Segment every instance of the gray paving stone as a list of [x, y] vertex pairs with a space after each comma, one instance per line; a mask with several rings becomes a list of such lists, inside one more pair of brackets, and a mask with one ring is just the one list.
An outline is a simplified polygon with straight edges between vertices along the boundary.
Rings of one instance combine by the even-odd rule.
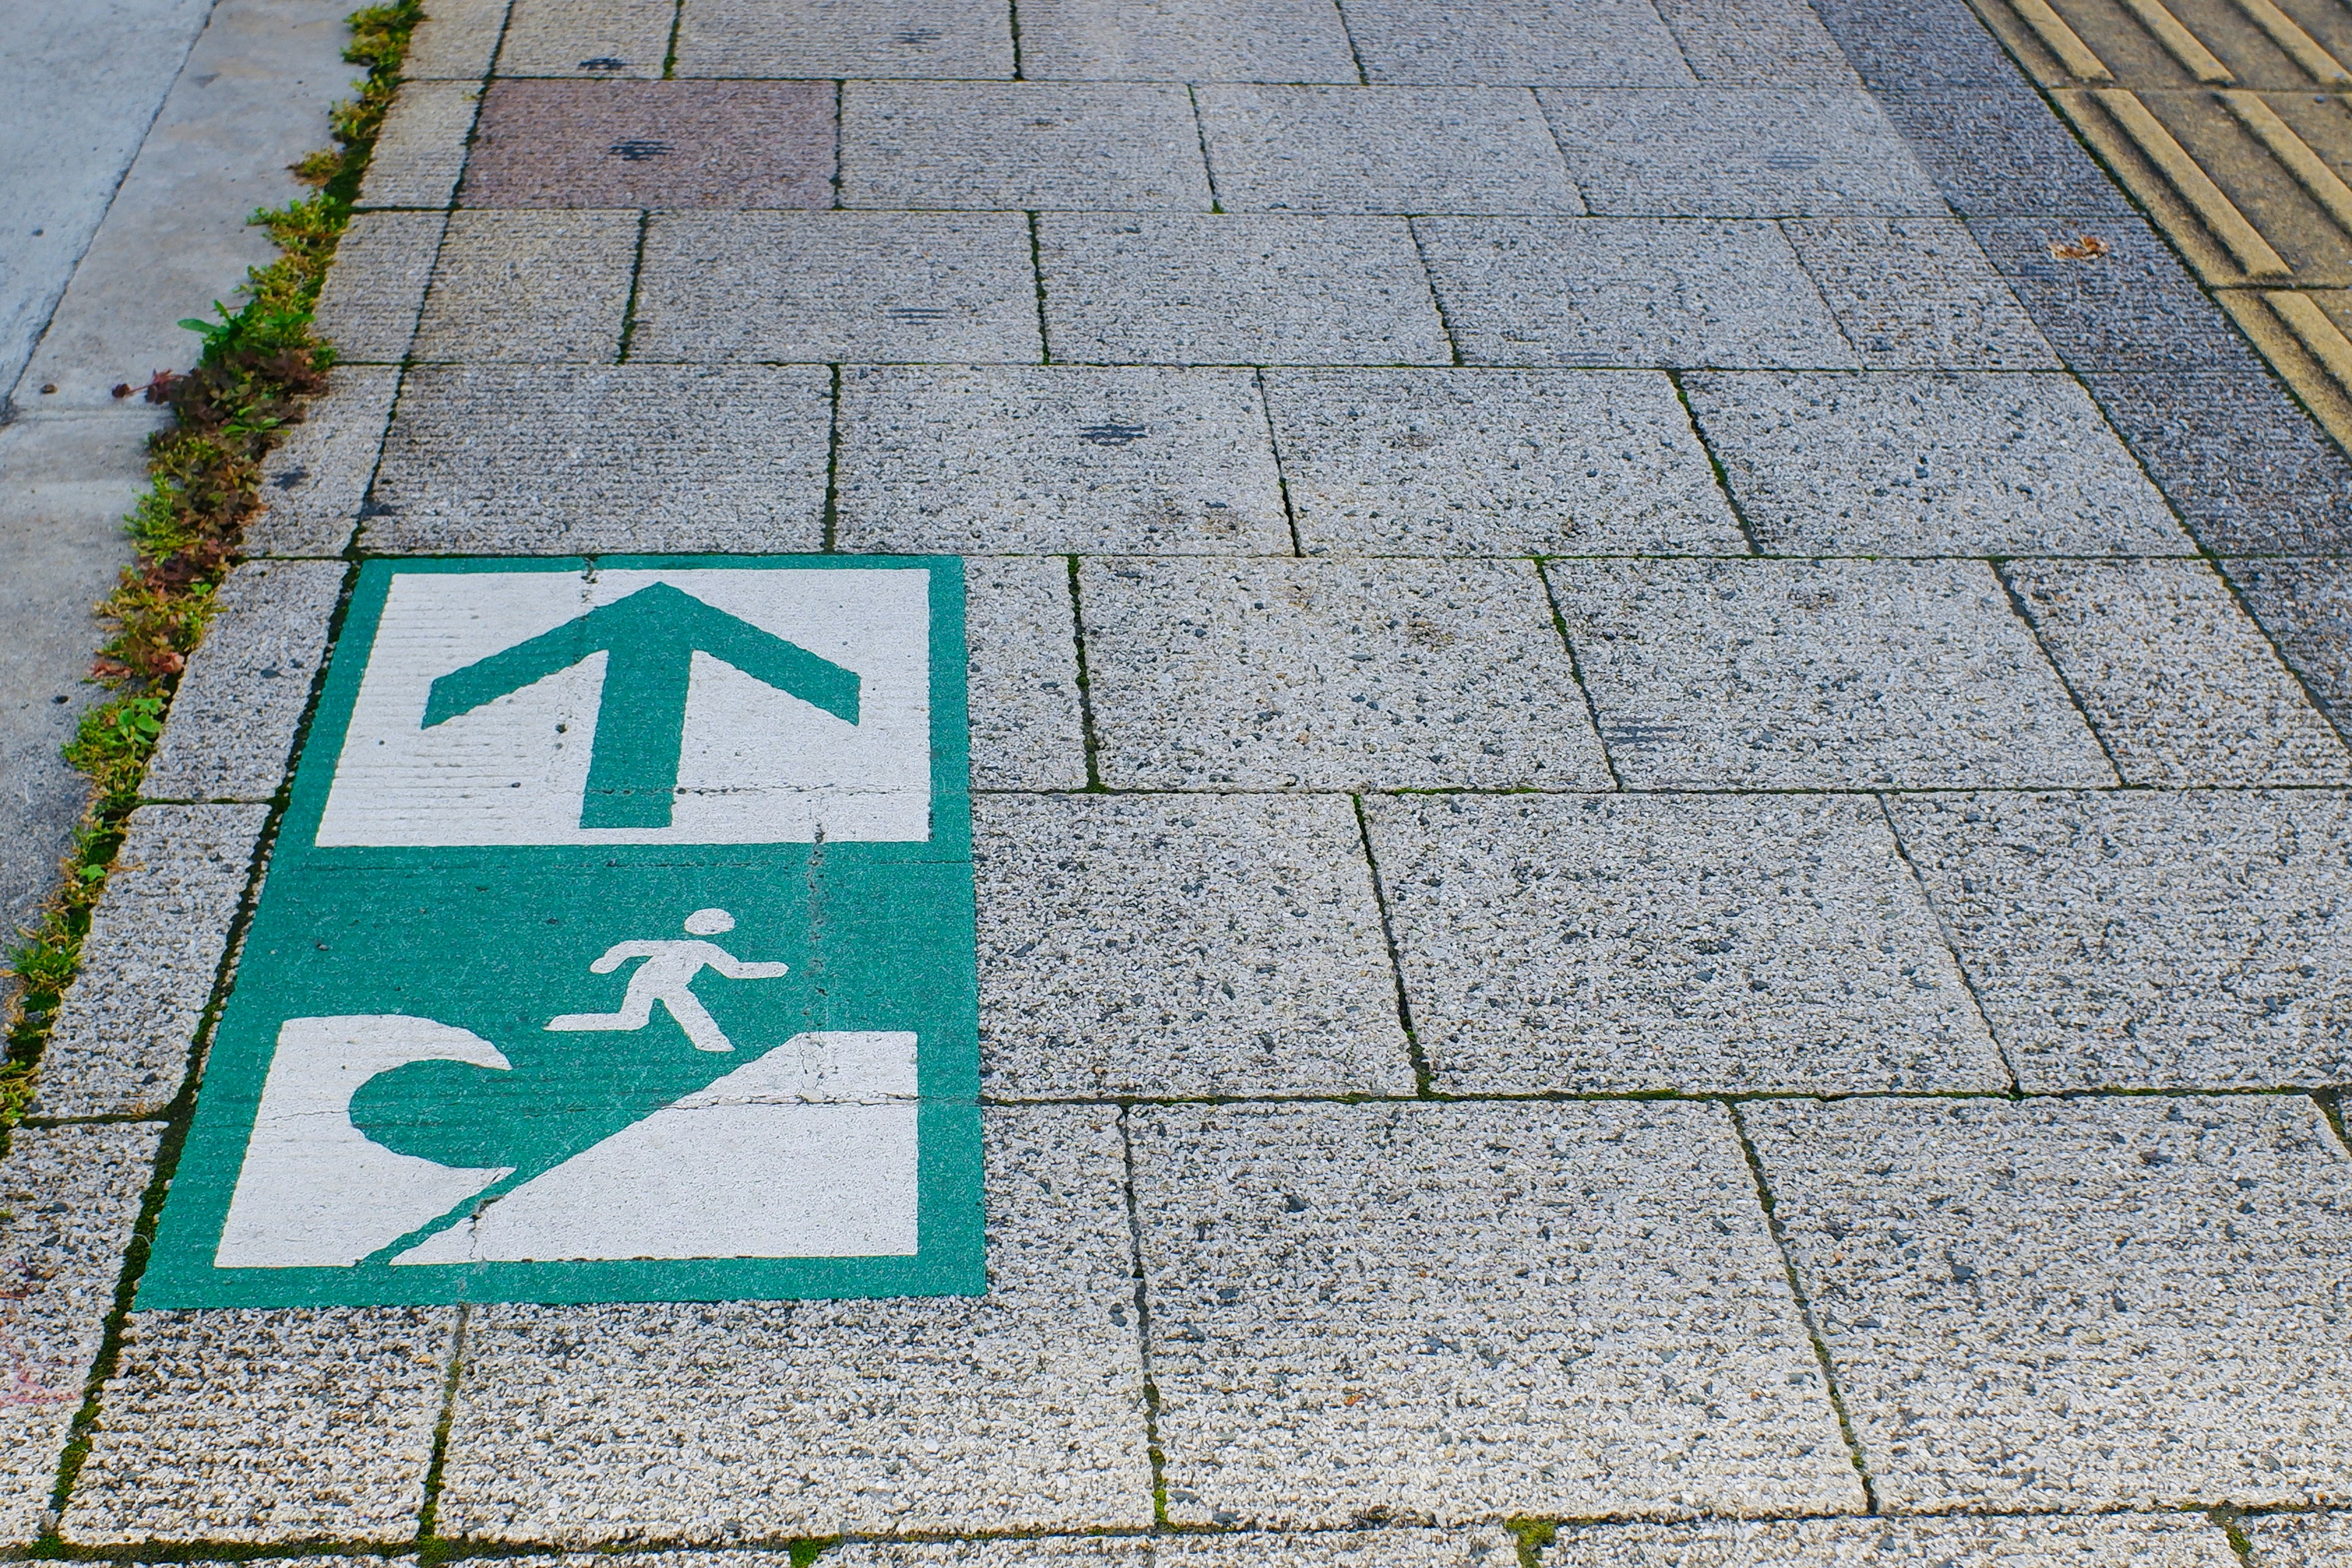
[[[1150, 1568], [1158, 1542], [1142, 1536], [1006, 1538], [934, 1542], [845, 1542], [826, 1554], [827, 1568], [1028, 1568], [1036, 1563], [1066, 1564], [1073, 1568]], [[699, 1554], [689, 1560], [680, 1554], [678, 1568], [712, 1560]], [[780, 1554], [768, 1560], [773, 1568], [784, 1568], [789, 1559]]]
[[1895, 8], [1880, 0], [1812, 0], [1812, 7], [1868, 86], [1877, 89], [1949, 85], [2013, 85], [2019, 73], [1997, 40], [1961, 0], [1916, 0]]
[[448, 205], [466, 161], [467, 144], [480, 99], [479, 84], [472, 81], [414, 81], [403, 85], [384, 120], [359, 193], [361, 206], [439, 209]]
[[215, 591], [213, 614], [203, 641], [191, 656], [171, 708], [169, 721], [141, 787], [146, 797], [167, 800], [273, 800], [285, 779], [288, 760], [325, 651], [346, 568], [341, 561], [251, 561], [236, 566]]
[[1222, 205], [1228, 211], [1288, 211], [1316, 213], [1582, 213], [1585, 205], [1536, 103], [1525, 89], [1211, 86], [1197, 89], [1201, 126]]
[[1604, 763], [1533, 565], [1526, 562], [1181, 561], [1133, 557], [1081, 563], [1081, 603], [1102, 777], [1113, 788], [1608, 787]]
[[2337, 1513], [2249, 1517], [2238, 1525], [2249, 1539], [2251, 1549], [2247, 1561], [2254, 1568], [2328, 1568], [2352, 1558], [2352, 1516]]
[[1700, 373], [1683, 383], [1693, 412], [1763, 549], [1790, 554], [2184, 555], [2196, 548], [2076, 381], [2059, 374]]
[[1013, 790], [1081, 789], [1086, 785], [1085, 743], [1080, 711], [1075, 614], [1066, 560], [1058, 557], [991, 559], [979, 556], [965, 562], [971, 784], [974, 789]]
[[1637, 0], [1500, 0], [1438, 11], [1412, 0], [1350, 0], [1345, 10], [1351, 36], [1370, 82], [1435, 85], [1526, 84], [1616, 86], [1688, 83], [1695, 79], [1675, 38], [1652, 5]]
[[1265, 372], [1266, 395], [1302, 547], [1307, 553], [1513, 555], [1628, 552], [1748, 554], [1748, 547], [1671, 382], [1657, 373], [1481, 370]]
[[1541, 1553], [1542, 1568], [2234, 1568], [2238, 1562], [2226, 1532], [2204, 1517], [1872, 1519], [1865, 1521], [1810, 1521], [1567, 1526]]
[[1855, 71], [1811, 7], [1801, 0], [1659, 0], [1658, 8], [1696, 74], [1703, 80], [1849, 88], [1860, 85]]
[[2083, 704], [2127, 784], [2167, 786], [2342, 784], [2352, 781], [2352, 758], [2214, 571], [2201, 560], [2134, 562], [2014, 562], [2002, 568], [2047, 648]]
[[1361, 79], [1339, 10], [1330, 0], [1025, 0], [1020, 10], [1022, 74], [1033, 79], [1103, 79], [1199, 81], [1223, 80], [1355, 83]]
[[2352, 554], [2352, 463], [2262, 367], [2246, 366], [2202, 374], [2091, 374], [2084, 376], [2095, 397], [2202, 542], [2220, 554]]
[[509, 16], [509, 0], [443, 0], [414, 28], [400, 67], [404, 80], [478, 80], [488, 73]]
[[1943, 215], [1946, 209], [1936, 188], [1872, 98], [1857, 89], [1843, 91], [1710, 87], [1704, 89], [1571, 91], [1548, 89], [1538, 95], [1591, 211], [1614, 216], [1748, 217], [1812, 214]]
[[1212, 198], [1192, 103], [1181, 85], [850, 82], [842, 90], [840, 204], [845, 207], [1045, 210], [1210, 209]]
[[939, 1533], [1150, 1526], [1153, 1505], [1120, 1132], [1112, 1107], [1003, 1110], [989, 1112], [987, 1295], [869, 1300], [572, 1307], [497, 1306], [478, 1311], [469, 1329], [438, 1512], [440, 1529], [471, 1540], [571, 1548], [649, 1537], [692, 1544], [846, 1533]]
[[1757, 1102], [1742, 1108], [1776, 1201], [1775, 1217], [1810, 1302], [1882, 1506], [1902, 1511], [2151, 1508], [2323, 1501], [2340, 1498], [2352, 1448], [2352, 1354], [2342, 1333], [2344, 1249], [2352, 1244], [2352, 1164], [2313, 1104], [2298, 1096], [2033, 1101]]
[[1415, 1086], [1378, 908], [1353, 807], [1341, 797], [1070, 795], [981, 798], [975, 822], [983, 1081], [987, 1093], [1008, 1099], [1338, 1094], [1412, 1095]]
[[[2262, 374], [2253, 353], [2145, 222], [2135, 217], [2084, 218], [2066, 216], [1970, 219], [1967, 227], [2059, 355], [2077, 371], [2122, 373], [2229, 370]], [[2109, 247], [2105, 255], [2082, 259], [2052, 255], [2053, 244], [2071, 244], [2087, 233]]]
[[0, 1413], [0, 1540], [16, 1548], [37, 1542], [47, 1521], [59, 1465], [115, 1296], [123, 1259], [148, 1186], [163, 1128], [152, 1125], [102, 1124], [49, 1129], [18, 1128], [11, 1131], [7, 1157], [0, 1163], [0, 1272], [8, 1281], [0, 1300], [0, 1349], [8, 1359]]
[[65, 1510], [60, 1533], [74, 1545], [116, 1545], [192, 1538], [224, 1542], [298, 1542], [319, 1539], [404, 1544], [414, 1540], [445, 1389], [457, 1312], [447, 1307], [131, 1313], [117, 1368], [106, 1384], [89, 1452]]
[[1009, 11], [1002, 7], [959, 5], [949, 0], [803, 0], [782, 5], [772, 0], [686, 0], [677, 11], [677, 70], [679, 76], [821, 79], [1007, 79], [1015, 74]]
[[1267, 425], [1255, 382], [1246, 369], [852, 367], [843, 374], [835, 486], [837, 542], [845, 550], [1171, 553], [1287, 553], [1292, 544]]
[[2352, 725], [2352, 565], [2326, 560], [2223, 561], [2221, 569], [2231, 578], [2256, 620], [2263, 626], [2314, 697], [2342, 730]]
[[1880, 93], [1879, 103], [1954, 209], [1968, 217], [2066, 215], [2093, 223], [2130, 218], [2128, 200], [2025, 81], [2013, 76], [1958, 89], [1947, 87]]
[[37, 1084], [32, 1110], [38, 1116], [155, 1115], [172, 1101], [184, 1078], [196, 1026], [210, 998], [268, 810], [261, 805], [149, 805], [133, 812], [105, 894], [82, 945], [80, 974], [65, 994]]
[[647, 228], [631, 350], [635, 359], [682, 361], [891, 361], [1034, 363], [1041, 358], [1036, 293], [1027, 225], [1018, 213], [946, 216], [831, 213], [655, 214]]
[[2166, 793], [1910, 797], [1890, 802], [1897, 830], [1943, 920], [1988, 1017], [2027, 1091], [2331, 1084], [2352, 1080], [2352, 977], [2337, 927], [2347, 860], [2352, 862], [2352, 806], [2338, 794]]
[[1711, 1103], [1181, 1106], [1133, 1112], [1136, 1182], [1170, 1521], [1290, 1527], [1342, 1524], [1374, 1509], [1444, 1523], [1508, 1515], [1857, 1510], [1863, 1498], [1727, 1116]]
[[1155, 1542], [1154, 1563], [1168, 1568], [1513, 1568], [1517, 1561], [1517, 1540], [1507, 1531], [1491, 1525], [1454, 1531], [1391, 1528], [1286, 1532], [1223, 1532], [1201, 1535], [1171, 1535]]
[[498, 58], [498, 73], [506, 76], [657, 79], [663, 76], [665, 60], [677, 13], [677, 0], [515, 0]]
[[1775, 796], [1453, 796], [1370, 800], [1366, 806], [1418, 1039], [1441, 1092], [1464, 1094], [1929, 1090], [2003, 1090], [2010, 1078], [1875, 801]]
[[1786, 223], [1781, 226], [1865, 364], [1874, 368], [2055, 369], [2059, 362], [2018, 300], [1962, 225], [1951, 219], [1858, 219]]
[[467, 207], [617, 208], [829, 208], [835, 205], [838, 89], [831, 82], [667, 80], [508, 79], [493, 84], [485, 96], [458, 196]]
[[1144, 215], [1125, 218], [1048, 216], [1037, 220], [1045, 312], [1054, 358], [1076, 362], [1255, 363], [1449, 363], [1453, 353], [1405, 222], [1392, 217], [1205, 216]]
[[1549, 574], [1618, 776], [1631, 788], [1948, 788], [2116, 784], [2103, 753], [1988, 565], [1964, 562], [1653, 562], [1558, 563]]
[[1454, 341], [1469, 363], [1555, 363], [1627, 367], [1724, 365], [1857, 367], [1859, 363], [1778, 227], [1765, 223], [1625, 219], [1430, 218], [1414, 222]]
[[399, 373], [390, 366], [345, 365], [331, 372], [331, 392], [310, 400], [302, 421], [289, 427], [263, 464], [260, 491], [264, 510], [247, 523], [240, 545], [247, 555], [333, 556], [348, 546], [367, 492], [399, 384]]
[[338, 363], [396, 363], [406, 357], [441, 244], [446, 219], [441, 213], [382, 212], [355, 214], [341, 239], [314, 310], [314, 331], [335, 348]]
[[640, 216], [632, 211], [462, 211], [452, 214], [411, 351], [416, 359], [462, 362], [611, 363], [618, 354], [638, 247]]
[[828, 373], [816, 366], [740, 369], [635, 364], [614, 366], [423, 365], [410, 372], [384, 445], [362, 538], [370, 552], [543, 553], [669, 551], [798, 551], [821, 549], [831, 402]]

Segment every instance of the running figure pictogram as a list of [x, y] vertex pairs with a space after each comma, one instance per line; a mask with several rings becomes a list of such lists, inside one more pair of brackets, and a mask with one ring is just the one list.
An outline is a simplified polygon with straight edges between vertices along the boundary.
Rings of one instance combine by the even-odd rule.
[[[631, 978], [619, 1011], [608, 1014], [573, 1014], [556, 1016], [545, 1026], [549, 1031], [635, 1031], [646, 1026], [655, 1002], [663, 1004], [697, 1049], [711, 1052], [731, 1052], [733, 1045], [691, 991], [691, 982], [706, 966], [730, 979], [780, 978], [789, 971], [784, 963], [745, 963], [709, 941], [629, 941], [614, 945], [592, 965], [592, 973], [610, 973], [633, 958], [646, 961]], [[735, 920], [727, 910], [712, 908], [695, 911], [684, 920], [684, 929], [695, 938], [722, 934], [734, 929]]]

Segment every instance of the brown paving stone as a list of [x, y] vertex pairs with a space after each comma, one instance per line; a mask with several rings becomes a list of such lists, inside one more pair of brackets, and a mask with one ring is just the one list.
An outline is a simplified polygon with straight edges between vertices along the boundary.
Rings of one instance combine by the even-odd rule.
[[835, 91], [828, 82], [518, 79], [497, 82], [486, 96], [460, 198], [462, 205], [515, 207], [830, 207], [834, 203]]

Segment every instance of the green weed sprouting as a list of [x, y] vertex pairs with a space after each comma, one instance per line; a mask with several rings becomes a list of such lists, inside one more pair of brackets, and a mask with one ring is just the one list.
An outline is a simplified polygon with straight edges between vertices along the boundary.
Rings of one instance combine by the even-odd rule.
[[0, 1064], [0, 1127], [15, 1125], [30, 1101], [34, 1076], [63, 995], [78, 970], [80, 950], [182, 673], [210, 617], [215, 587], [235, 562], [245, 525], [257, 510], [262, 459], [285, 426], [301, 419], [304, 399], [323, 388], [333, 349], [313, 331], [314, 305], [399, 79], [398, 68], [424, 9], [420, 0], [403, 0], [354, 12], [343, 58], [368, 68], [353, 97], [329, 113], [333, 146], [305, 156], [292, 170], [315, 194], [251, 216], [281, 253], [268, 266], [249, 269], [241, 304], [183, 321], [202, 344], [194, 369], [114, 390], [171, 409], [172, 423], [149, 439], [150, 486], [125, 521], [136, 556], [100, 610], [112, 627], [90, 673], [111, 694], [84, 714], [65, 759], [91, 780], [91, 798], [60, 868], [60, 883], [11, 955], [9, 968], [19, 986]]

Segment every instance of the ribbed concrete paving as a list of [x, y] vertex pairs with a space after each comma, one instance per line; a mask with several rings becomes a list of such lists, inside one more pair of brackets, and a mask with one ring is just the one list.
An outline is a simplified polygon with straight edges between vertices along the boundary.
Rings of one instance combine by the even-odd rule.
[[2352, 1167], [2332, 1096], [2352, 1073], [2344, 580], [2352, 472], [1958, 4], [1710, 3], [941, 5], [445, 2], [426, 28], [322, 316], [354, 363], [273, 468], [272, 511], [184, 701], [149, 809], [41, 1090], [55, 1128], [19, 1134], [2, 1175], [72, 1205], [11, 1211], [35, 1283], [14, 1308], [23, 1407], [5, 1528], [33, 1538], [130, 1227], [130, 1178], [164, 1118], [251, 847], [333, 620], [319, 561], [433, 552], [943, 551], [969, 556], [992, 1289], [983, 1300], [130, 1314], [58, 1528], [68, 1544], [677, 1549], [669, 1563], [782, 1566], [784, 1542], [842, 1535], [841, 1563], [1511, 1564], [1511, 1519], [1560, 1521], [1544, 1563], [2231, 1563], [2224, 1508], [2255, 1564], [2337, 1561], [2352, 1504]]

